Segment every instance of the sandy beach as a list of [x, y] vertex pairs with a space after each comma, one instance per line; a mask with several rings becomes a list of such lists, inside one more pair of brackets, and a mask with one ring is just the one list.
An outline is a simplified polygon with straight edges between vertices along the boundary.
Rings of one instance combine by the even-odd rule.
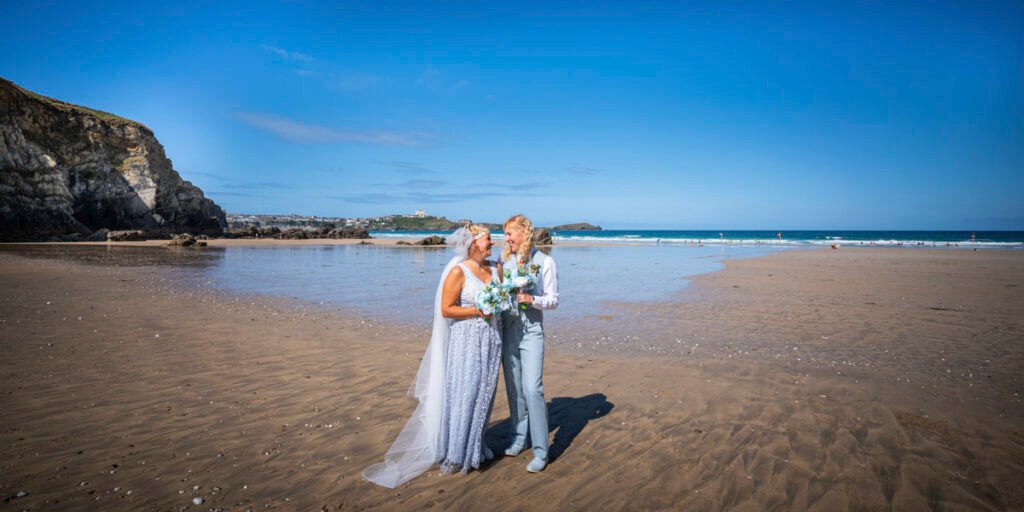
[[[367, 243], [376, 245], [397, 246], [399, 241], [412, 242], [419, 241], [422, 237], [394, 237], [390, 238], [354, 239], [335, 239], [325, 238], [296, 240], [267, 238], [260, 239], [246, 238], [211, 238], [205, 240], [209, 247], [253, 247], [286, 246], [343, 245], [356, 245]], [[63, 246], [68, 247], [89, 246], [150, 247], [166, 246], [169, 240], [149, 239], [149, 240], [117, 242], [49, 242], [44, 245], [51, 246]], [[1, 244], [8, 246], [34, 246], [41, 245], [36, 242]]]
[[[27, 257], [0, 247], [0, 508], [15, 510], [418, 510], [423, 508], [529, 510], [1024, 510], [1024, 402], [1024, 252], [886, 249], [788, 251], [757, 258], [727, 261], [725, 270], [700, 276], [677, 299], [622, 307], [628, 316], [574, 321], [590, 344], [552, 343], [546, 357], [545, 388], [551, 422], [552, 462], [543, 474], [527, 474], [528, 454], [495, 460], [480, 471], [443, 478], [434, 470], [392, 491], [361, 480], [360, 471], [381, 458], [414, 406], [405, 393], [427, 342], [419, 328], [381, 323], [303, 303], [189, 287], [138, 262], [88, 262], [69, 257]], [[505, 447], [508, 412], [501, 382], [487, 440], [496, 450]], [[213, 240], [212, 244], [325, 243], [318, 241]], [[603, 332], [631, 332], [636, 339], [600, 343]]]

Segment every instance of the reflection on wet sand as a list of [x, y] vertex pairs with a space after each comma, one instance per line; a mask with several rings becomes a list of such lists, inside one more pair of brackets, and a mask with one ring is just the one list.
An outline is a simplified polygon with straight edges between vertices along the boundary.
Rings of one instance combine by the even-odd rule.
[[211, 267], [222, 263], [226, 252], [224, 248], [214, 247], [197, 248], [183, 247], [145, 247], [124, 245], [48, 244], [0, 244], [0, 251], [30, 258], [61, 259], [92, 265], [109, 266], [152, 267], [166, 270], [178, 267], [186, 267], [191, 269]]

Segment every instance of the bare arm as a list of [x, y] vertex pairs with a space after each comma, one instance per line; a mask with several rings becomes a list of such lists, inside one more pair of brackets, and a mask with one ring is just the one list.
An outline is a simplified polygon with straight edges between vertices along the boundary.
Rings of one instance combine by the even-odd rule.
[[462, 307], [459, 305], [460, 301], [460, 295], [466, 279], [461, 267], [455, 266], [449, 273], [442, 288], [442, 301], [441, 312], [444, 317], [458, 320], [476, 317], [484, 317], [483, 313], [476, 307]]

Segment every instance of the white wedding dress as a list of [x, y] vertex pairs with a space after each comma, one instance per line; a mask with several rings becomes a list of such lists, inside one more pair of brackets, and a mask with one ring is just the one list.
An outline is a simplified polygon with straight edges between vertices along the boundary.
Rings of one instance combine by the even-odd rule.
[[[491, 410], [491, 406], [496, 386], [501, 356], [501, 331], [498, 325], [500, 315], [496, 315], [489, 321], [478, 317], [454, 321], [451, 326], [446, 353], [446, 390], [444, 422], [442, 428], [442, 436], [447, 435], [447, 442], [443, 444], [443, 453], [439, 453], [441, 472], [446, 474], [478, 468], [483, 460], [483, 435]], [[485, 284], [468, 268], [462, 263], [466, 281], [460, 296], [461, 307], [474, 307], [477, 293]], [[496, 269], [492, 266], [491, 280], [498, 280]]]
[[[435, 296], [432, 336], [410, 391], [420, 402], [385, 456], [385, 461], [368, 467], [362, 474], [369, 481], [392, 489], [423, 473], [435, 464], [440, 464], [442, 473], [446, 474], [478, 468], [483, 458], [483, 433], [487, 423], [495, 390], [501, 351], [499, 314], [489, 322], [479, 317], [455, 321], [441, 316], [441, 295], [444, 282], [452, 268], [464, 262], [473, 237], [466, 228], [461, 228], [446, 239], [446, 244], [456, 252], [442, 273]], [[484, 284], [467, 268], [463, 267], [466, 278], [460, 297], [461, 306], [474, 306], [476, 293]], [[496, 279], [496, 271], [492, 269], [492, 279]]]

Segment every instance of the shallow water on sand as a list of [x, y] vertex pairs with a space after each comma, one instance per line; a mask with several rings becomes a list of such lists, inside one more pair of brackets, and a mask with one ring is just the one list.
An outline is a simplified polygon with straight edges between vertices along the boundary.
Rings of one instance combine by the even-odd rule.
[[[440, 273], [453, 254], [444, 248], [344, 245], [310, 245], [255, 247], [209, 247], [203, 249], [152, 247], [25, 244], [4, 246], [2, 250], [32, 257], [67, 259], [92, 265], [146, 267], [165, 274], [184, 285], [288, 299], [386, 321], [417, 325], [429, 324]], [[724, 259], [755, 257], [786, 249], [759, 247], [722, 247], [674, 245], [652, 246], [565, 246], [552, 248], [550, 254], [556, 260], [560, 293], [560, 306], [547, 314], [560, 322], [618, 316], [629, 306], [684, 299], [689, 277], [722, 269]], [[499, 245], [491, 259], [499, 257]]]
[[[202, 267], [200, 276], [205, 285], [241, 292], [265, 294], [354, 309], [365, 315], [416, 322], [429, 322], [439, 276], [452, 254], [443, 249], [402, 248], [346, 245], [263, 248], [225, 247], [221, 257]], [[719, 270], [724, 258], [751, 257], [766, 254], [773, 249], [671, 246], [655, 247], [600, 246], [596, 247], [554, 247], [551, 255], [557, 263], [561, 305], [551, 314], [568, 319], [589, 315], [613, 313], [608, 303], [661, 301], [672, 297], [687, 286], [686, 277]]]

